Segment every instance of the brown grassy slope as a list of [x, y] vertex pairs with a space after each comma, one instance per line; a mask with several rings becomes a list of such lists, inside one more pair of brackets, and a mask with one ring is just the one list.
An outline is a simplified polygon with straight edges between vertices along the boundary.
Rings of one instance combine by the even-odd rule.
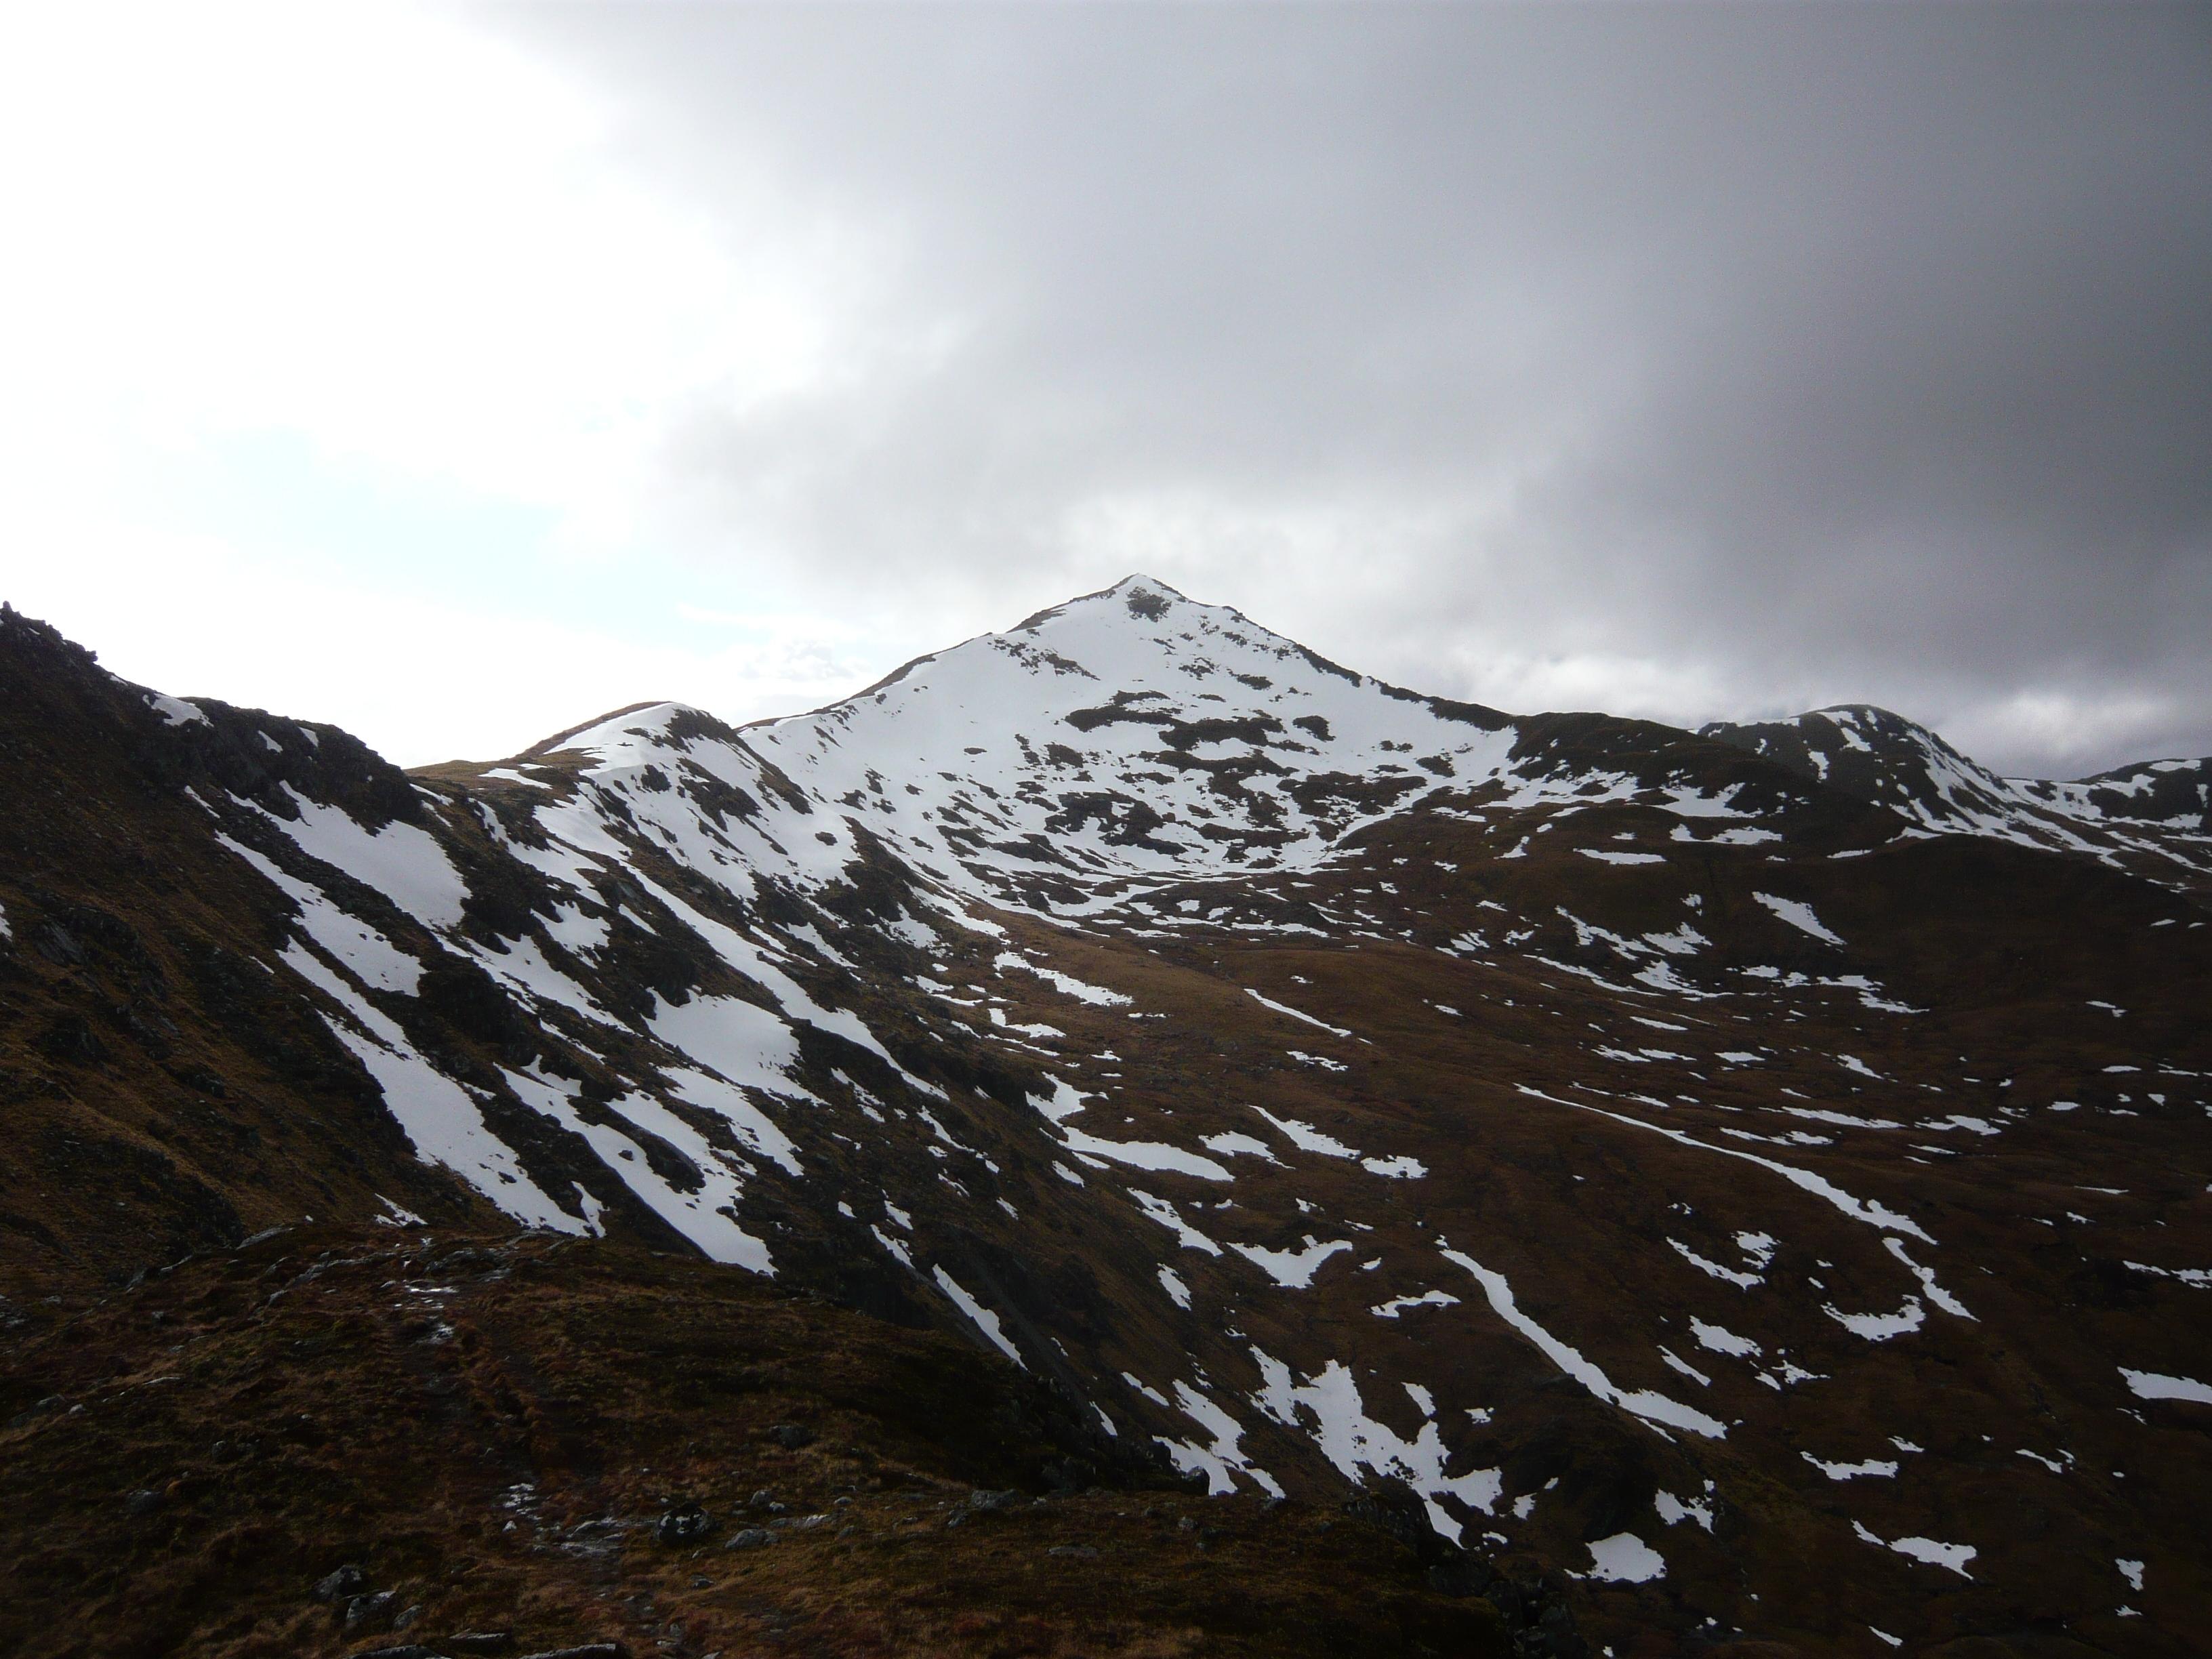
[[[2187, 1653], [2212, 1595], [2198, 1549], [2210, 1413], [2130, 1395], [2118, 1367], [2212, 1376], [2202, 1289], [2125, 1264], [2192, 1268], [2212, 1257], [2204, 1076], [2212, 1073], [2212, 936], [2189, 901], [2085, 860], [1967, 840], [1912, 842], [1841, 860], [1788, 847], [1684, 846], [1658, 814], [1603, 805], [1565, 819], [1510, 861], [1526, 821], [1492, 834], [1417, 813], [1361, 836], [1364, 855], [1289, 879], [1167, 889], [1155, 908], [1171, 916], [1186, 892], [1224, 921], [1054, 947], [1066, 971], [1167, 1012], [1132, 1043], [1126, 1015], [1037, 997], [1018, 1017], [1054, 1022], [1102, 1133], [1192, 1145], [1201, 1132], [1233, 1128], [1269, 1139], [1280, 1162], [1239, 1162], [1231, 1218], [1212, 1222], [1200, 1183], [1145, 1177], [1218, 1234], [1285, 1249], [1358, 1224], [1358, 1247], [1294, 1292], [1268, 1285], [1234, 1255], [1177, 1255], [1201, 1322], [1227, 1333], [1194, 1351], [1230, 1391], [1256, 1389], [1242, 1334], [1273, 1354], [1356, 1358], [1368, 1407], [1410, 1439], [1420, 1419], [1390, 1394], [1400, 1379], [1492, 1415], [1453, 1468], [1500, 1466], [1507, 1495], [1536, 1494], [1533, 1516], [1480, 1522], [1578, 1565], [1585, 1541], [1636, 1528], [1663, 1547], [1663, 1582], [1595, 1594], [1649, 1636], [1716, 1620], [1820, 1651], [1879, 1626], [1924, 1650], [1971, 1637], [2021, 1652]], [[1663, 1441], [1597, 1405], [1501, 1325], [1434, 1248], [1441, 1237], [1506, 1274], [1528, 1312], [1627, 1386], [1671, 1391], [1730, 1424], [1725, 1442]], [[1942, 1244], [1910, 1246], [1972, 1310], [1972, 1319], [1936, 1311], [1907, 1340], [1869, 1341], [1824, 1310], [1895, 1310], [1919, 1287], [1880, 1232], [1729, 1152], [1750, 1150], [1911, 1217]], [[1628, 936], [1694, 919], [1711, 943], [1676, 968], [1721, 996], [1656, 994], [1603, 945], [1578, 945], [1559, 908]], [[1298, 1155], [1272, 1133], [1259, 1105], [1368, 1150], [1418, 1155], [1430, 1171], [1419, 1182], [1378, 1184], [1347, 1159]], [[1781, 1389], [1695, 1338], [1693, 1318], [1748, 1334], [1814, 1375]], [[1765, 1283], [1741, 1289], [1692, 1268], [1674, 1241], [1726, 1263], [1747, 1231], [1780, 1241]], [[1853, 1527], [1975, 1543], [1972, 1579], [1869, 1545]], [[1717, 1481], [1716, 1532], [1656, 1524], [1650, 1491], [1689, 1492]], [[1351, 939], [1236, 932], [1254, 914], [1322, 919], [1317, 904], [1365, 929]], [[1872, 975], [1903, 1012], [1871, 1007], [1849, 986], [1743, 978], [1735, 967], [1776, 964], [1813, 978]], [[1777, 919], [1757, 893], [1806, 900], [1850, 945], [1825, 945]], [[1433, 1285], [1461, 1303], [1378, 1322], [1372, 1304]], [[1901, 1459], [1897, 1479], [1833, 1480], [1809, 1460]], [[1339, 1037], [1254, 1004], [1247, 987], [1351, 1033]], [[1267, 1424], [1245, 1442], [1267, 1468], [1294, 1467]], [[1666, 862], [1608, 868], [1582, 849], [1638, 849]], [[1698, 1384], [1660, 1364], [1662, 1341], [1711, 1374]], [[1140, 1374], [1141, 1304], [1115, 1325]], [[2113, 1562], [2148, 1559], [2149, 1589], [2130, 1595]], [[1112, 1043], [1123, 1059], [1110, 1069], [1080, 1069], [1079, 1055]], [[1476, 928], [1490, 945], [1448, 957], [1438, 947]]]
[[185, 791], [195, 781], [279, 801], [280, 770], [378, 820], [412, 803], [404, 776], [333, 727], [272, 754], [242, 719], [172, 731], [140, 697], [50, 629], [11, 614], [0, 623], [0, 896], [12, 936], [0, 943], [0, 1293], [35, 1316], [47, 1294], [73, 1297], [194, 1249], [232, 1242], [274, 1221], [371, 1216], [380, 1192], [432, 1219], [493, 1222], [492, 1212], [450, 1176], [418, 1162], [374, 1086], [304, 1001], [260, 965], [283, 940], [283, 899], [241, 860], [213, 842], [210, 819]]
[[[510, 1631], [519, 1651], [614, 1639], [635, 1652], [859, 1655], [1486, 1655], [1506, 1650], [1491, 1605], [1434, 1593], [1413, 1552], [1365, 1522], [1303, 1505], [1200, 1498], [1159, 1476], [1117, 1472], [1065, 1404], [1006, 1365], [957, 1343], [783, 1294], [743, 1273], [598, 1243], [304, 1229], [161, 1276], [0, 1358], [0, 1652], [66, 1656], [317, 1656], [415, 1640], [438, 1652], [453, 1631]], [[386, 1601], [358, 1607], [353, 1629], [313, 1586], [349, 1563]], [[671, 1544], [656, 1536], [659, 1517], [690, 1502], [705, 1511], [701, 1535]], [[775, 1541], [732, 1548], [726, 1541], [750, 1528]]]

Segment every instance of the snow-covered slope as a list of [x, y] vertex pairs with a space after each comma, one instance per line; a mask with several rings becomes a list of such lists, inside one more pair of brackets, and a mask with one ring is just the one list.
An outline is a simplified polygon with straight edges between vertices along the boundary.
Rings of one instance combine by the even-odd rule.
[[[2090, 1553], [2163, 1564], [2192, 1471], [2124, 1379], [2212, 1378], [2203, 1328], [2180, 1316], [2205, 1273], [2205, 919], [2197, 901], [2136, 877], [2115, 829], [1990, 774], [1895, 717], [1837, 710], [1724, 742], [1594, 714], [1515, 717], [1414, 696], [1336, 667], [1237, 616], [1137, 578], [928, 659], [826, 710], [739, 731], [675, 703], [624, 709], [501, 763], [398, 773], [336, 731], [126, 687], [46, 633], [0, 619], [0, 741], [21, 811], [0, 866], [0, 1027], [24, 1120], [0, 1150], [8, 1189], [47, 1191], [93, 1098], [136, 1182], [86, 1182], [82, 1228], [112, 1238], [117, 1193], [258, 1224], [300, 1212], [454, 1218], [486, 1205], [530, 1227], [647, 1239], [956, 1330], [1059, 1385], [1121, 1444], [1151, 1445], [1219, 1491], [1401, 1486], [1440, 1534], [1540, 1553], [1638, 1596], [1664, 1580], [1667, 1618], [1834, 1635], [1834, 1609], [1800, 1596], [1806, 1547], [1908, 1632], [1998, 1629], [2019, 1596], [2063, 1577], [2068, 1610], [2104, 1607]], [[2065, 1540], [2056, 1566], [2014, 1524], [2032, 1511]], [[2176, 774], [2153, 769], [2099, 788], [2171, 797]], [[2130, 819], [2125, 836], [2187, 849], [2189, 830]]]
[[1195, 603], [1152, 578], [1137, 577], [908, 665], [874, 688], [817, 712], [746, 728], [744, 738], [830, 814], [841, 813], [898, 848], [927, 874], [964, 890], [1060, 912], [1121, 897], [1159, 881], [1309, 868], [1328, 859], [1352, 831], [1425, 802], [1476, 796], [1494, 807], [1631, 799], [1705, 818], [1750, 817], [1753, 811], [1709, 795], [1693, 772], [1653, 765], [1638, 746], [1581, 753], [1490, 708], [1410, 692], [1339, 666], [1227, 608]]
[[875, 688], [818, 712], [747, 729], [745, 738], [807, 791], [907, 848], [935, 872], [995, 880], [1014, 872], [1096, 877], [1194, 872], [1228, 865], [1261, 869], [1310, 860], [1348, 829], [1448, 780], [1481, 779], [1504, 766], [1514, 738], [1506, 718], [1487, 709], [1414, 696], [1340, 667], [1221, 607], [1198, 605], [1151, 579], [1137, 578], [908, 665]]
[[1863, 800], [1879, 805], [1929, 831], [1990, 836], [2039, 848], [2089, 854], [2112, 863], [2127, 860], [2167, 879], [2212, 874], [2212, 761], [2152, 761], [2071, 783], [2003, 777], [1967, 757], [1931, 729], [1890, 711], [1869, 705], [1840, 705], [1768, 722], [1708, 724], [1699, 733], [1743, 748]]
[[1646, 732], [1617, 721], [1595, 742], [1479, 707], [1407, 691], [1334, 665], [1229, 609], [1194, 603], [1152, 578], [1136, 577], [907, 665], [876, 686], [821, 710], [733, 731], [703, 711], [677, 704], [641, 705], [546, 741], [515, 761], [474, 773], [477, 781], [547, 789], [535, 821], [556, 843], [586, 850], [642, 833], [665, 854], [748, 901], [763, 879], [808, 889], [837, 880], [864, 842], [889, 848], [937, 890], [1062, 915], [1120, 902], [1169, 882], [1311, 868], [1332, 857], [1352, 833], [1425, 803], [1478, 801], [1492, 811], [1631, 799], [1715, 823], [1747, 822], [1787, 802], [1769, 785], [1741, 800], [1711, 787], [1711, 769], [1655, 752]]
[[2164, 759], [2137, 763], [2069, 781], [2014, 781], [2016, 787], [2033, 800], [2082, 819], [2159, 824], [2212, 836], [2212, 759]]
[[2026, 803], [2006, 781], [1959, 752], [1933, 731], [1890, 711], [1869, 705], [1838, 705], [1780, 720], [1752, 724], [1712, 723], [1700, 728], [1700, 734], [1736, 744], [1931, 828], [1970, 830], [2002, 823]]

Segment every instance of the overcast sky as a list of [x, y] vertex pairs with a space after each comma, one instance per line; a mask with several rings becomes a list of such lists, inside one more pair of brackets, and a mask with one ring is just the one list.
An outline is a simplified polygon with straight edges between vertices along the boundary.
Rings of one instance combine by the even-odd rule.
[[0, 46], [0, 596], [55, 621], [134, 679], [344, 723], [403, 763], [502, 754], [616, 703], [676, 696], [738, 720], [829, 701], [915, 655], [1140, 570], [1400, 683], [1520, 710], [1590, 707], [1686, 723], [1872, 700], [1923, 720], [2004, 770], [2068, 775], [2153, 755], [2212, 753], [2212, 8], [1563, 7], [1200, 5], [10, 9]]

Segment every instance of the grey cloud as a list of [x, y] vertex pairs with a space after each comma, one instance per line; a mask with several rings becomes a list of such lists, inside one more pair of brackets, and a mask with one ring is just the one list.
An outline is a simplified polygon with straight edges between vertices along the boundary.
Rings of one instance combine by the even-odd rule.
[[[1681, 663], [1688, 685], [1649, 709], [1688, 721], [1855, 696], [1895, 702], [2002, 767], [2065, 773], [2157, 752], [2212, 750], [2212, 20], [2200, 9], [983, 7], [609, 8], [496, 14], [501, 26], [594, 77], [622, 101], [629, 161], [711, 211], [766, 175], [794, 222], [842, 219], [881, 238], [891, 297], [875, 353], [841, 393], [749, 412], [699, 410], [670, 446], [672, 477], [762, 556], [867, 584], [885, 605], [926, 584], [1046, 598], [1146, 566], [1376, 670], [1443, 690], [1484, 692], [1486, 652]], [[1164, 544], [1159, 559], [1103, 553], [1073, 529], [1121, 504], [1166, 504], [1220, 536]]]

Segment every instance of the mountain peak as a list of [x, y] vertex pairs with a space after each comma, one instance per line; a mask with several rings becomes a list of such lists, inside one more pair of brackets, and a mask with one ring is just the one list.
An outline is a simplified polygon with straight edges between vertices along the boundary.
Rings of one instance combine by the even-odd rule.
[[1838, 702], [1802, 713], [1791, 718], [1800, 720], [1817, 716], [1875, 725], [1929, 730], [1922, 724], [1883, 706], [1867, 702]]
[[[857, 814], [880, 835], [902, 838], [927, 867], [1066, 877], [1271, 866], [1323, 848], [1353, 823], [1454, 779], [1486, 776], [1503, 763], [1512, 740], [1509, 721], [1496, 712], [1416, 696], [1343, 668], [1228, 608], [1198, 602], [1141, 574], [912, 663], [863, 692], [819, 711], [750, 728], [748, 740], [802, 788]], [[897, 797], [879, 786], [895, 770], [920, 780]]]
[[1109, 595], [1130, 596], [1143, 592], [1151, 592], [1173, 600], [1188, 600], [1188, 597], [1164, 581], [1138, 571], [1125, 576], [1103, 592]]
[[[1198, 604], [1172, 586], [1140, 573], [1129, 574], [1105, 588], [1079, 595], [1032, 614], [1007, 631], [1015, 634], [1031, 632], [1054, 618], [1090, 607], [1108, 611], [1125, 611], [1128, 616], [1147, 623], [1163, 620], [1176, 605]], [[1206, 610], [1220, 610], [1225, 607], [1200, 606]]]

